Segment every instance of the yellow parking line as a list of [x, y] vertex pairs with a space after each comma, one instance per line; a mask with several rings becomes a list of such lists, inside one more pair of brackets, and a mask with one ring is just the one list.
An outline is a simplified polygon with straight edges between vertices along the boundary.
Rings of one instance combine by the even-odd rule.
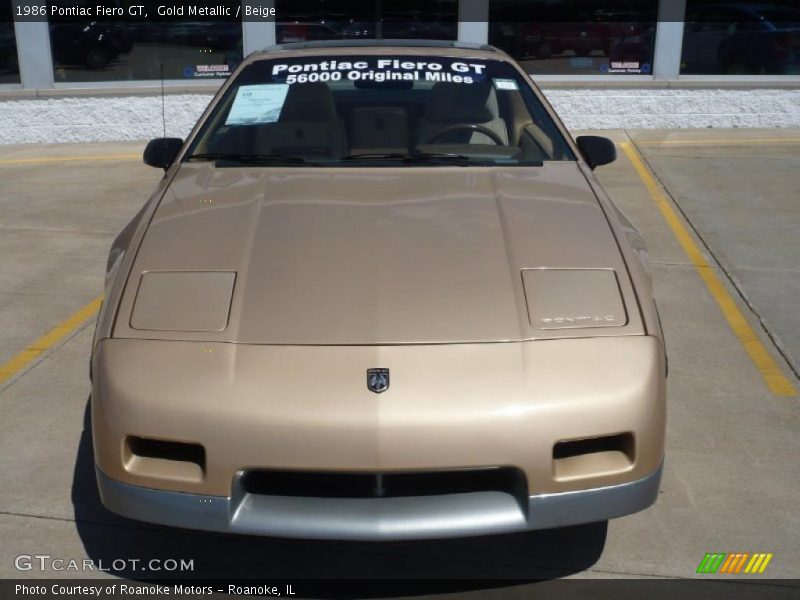
[[665, 193], [655, 179], [637, 151], [630, 142], [621, 142], [620, 146], [630, 160], [675, 236], [714, 298], [734, 333], [761, 374], [767, 386], [773, 394], [780, 396], [798, 396], [792, 383], [782, 372], [778, 365], [761, 342], [725, 287], [710, 265], [668, 200]]
[[56, 157], [22, 158], [18, 159], [0, 159], [0, 164], [24, 164], [28, 163], [33, 164], [38, 163], [61, 162], [88, 161], [96, 162], [99, 161], [123, 161], [128, 160], [141, 159], [141, 154], [126, 154], [124, 155], [83, 156], [63, 157]]
[[36, 341], [23, 351], [0, 366], [0, 385], [14, 376], [48, 349], [53, 346], [97, 313], [103, 300], [103, 296], [100, 296], [59, 324], [54, 328]]
[[743, 138], [745, 139], [731, 140], [719, 139], [715, 140], [709, 139], [665, 140], [661, 141], [655, 140], [635, 142], [640, 145], [648, 145], [663, 146], [672, 145], [681, 146], [704, 145], [730, 146], [741, 145], [763, 145], [787, 143], [790, 144], [800, 144], [800, 138]]

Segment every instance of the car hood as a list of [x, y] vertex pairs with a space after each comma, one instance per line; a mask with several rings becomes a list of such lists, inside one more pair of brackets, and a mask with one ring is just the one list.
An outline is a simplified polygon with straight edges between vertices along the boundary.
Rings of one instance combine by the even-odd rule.
[[[636, 300], [618, 245], [603, 210], [576, 163], [555, 162], [532, 168], [439, 167], [389, 168], [219, 168], [207, 163], [182, 165], [155, 212], [129, 275], [114, 333], [116, 337], [205, 340], [260, 344], [311, 345], [365, 345], [516, 341], [545, 338], [644, 333]], [[616, 302], [614, 323], [603, 322], [610, 304]], [[552, 271], [559, 276], [539, 278], [541, 271]]]

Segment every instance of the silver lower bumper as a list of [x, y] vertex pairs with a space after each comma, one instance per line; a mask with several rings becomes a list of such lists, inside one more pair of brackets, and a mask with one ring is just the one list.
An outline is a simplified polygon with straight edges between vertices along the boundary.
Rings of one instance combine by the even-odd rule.
[[419, 497], [339, 499], [255, 495], [246, 493], [229, 497], [207, 496], [146, 488], [116, 481], [97, 470], [98, 485], [103, 503], [108, 509], [125, 517], [174, 527], [241, 534], [298, 538], [341, 539], [370, 541], [461, 537], [553, 528], [606, 520], [643, 510], [655, 502], [662, 472], [661, 467], [646, 477], [626, 484], [563, 493], [529, 496], [527, 506], [503, 492], [481, 492]]

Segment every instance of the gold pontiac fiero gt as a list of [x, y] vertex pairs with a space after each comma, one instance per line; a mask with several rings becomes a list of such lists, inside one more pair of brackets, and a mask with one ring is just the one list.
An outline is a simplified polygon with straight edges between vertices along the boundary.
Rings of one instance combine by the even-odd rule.
[[281, 45], [248, 57], [222, 87], [186, 140], [163, 138], [149, 142], [143, 160], [166, 171], [153, 196], [114, 242], [108, 264], [106, 295], [93, 346], [91, 407], [97, 476], [104, 506], [126, 517], [185, 528], [287, 537], [374, 540], [466, 536], [557, 527], [602, 520], [643, 510], [656, 499], [664, 454], [666, 358], [643, 243], [597, 182], [592, 171], [617, 157], [610, 140], [588, 136], [573, 141], [537, 87], [511, 58], [489, 46], [439, 42], [347, 43]]

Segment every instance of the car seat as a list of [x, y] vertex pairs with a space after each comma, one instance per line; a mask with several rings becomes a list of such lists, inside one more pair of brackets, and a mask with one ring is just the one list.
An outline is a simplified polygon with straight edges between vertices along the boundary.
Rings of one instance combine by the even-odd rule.
[[295, 156], [336, 158], [343, 156], [346, 151], [346, 137], [343, 124], [337, 113], [332, 93], [326, 84], [322, 83], [291, 84], [276, 123], [233, 125], [209, 142], [208, 152], [223, 153], [284, 154]]
[[284, 154], [321, 155], [329, 157], [341, 157], [346, 151], [346, 137], [343, 123], [337, 113], [333, 95], [326, 83], [291, 84], [277, 123], [267, 126], [268, 142], [272, 153]]
[[406, 153], [409, 149], [408, 117], [406, 109], [399, 107], [368, 107], [356, 107], [352, 112], [350, 120], [350, 133], [349, 138], [352, 154], [367, 153]]
[[[504, 144], [508, 144], [508, 133], [505, 120], [500, 117], [496, 93], [493, 87], [487, 83], [459, 84], [440, 81], [433, 86], [425, 114], [419, 123], [418, 144], [427, 144], [436, 133], [446, 127], [457, 124], [470, 124], [481, 125], [490, 129], [498, 135]], [[495, 142], [485, 134], [464, 129], [447, 133], [434, 140], [438, 144], [494, 144]]]

